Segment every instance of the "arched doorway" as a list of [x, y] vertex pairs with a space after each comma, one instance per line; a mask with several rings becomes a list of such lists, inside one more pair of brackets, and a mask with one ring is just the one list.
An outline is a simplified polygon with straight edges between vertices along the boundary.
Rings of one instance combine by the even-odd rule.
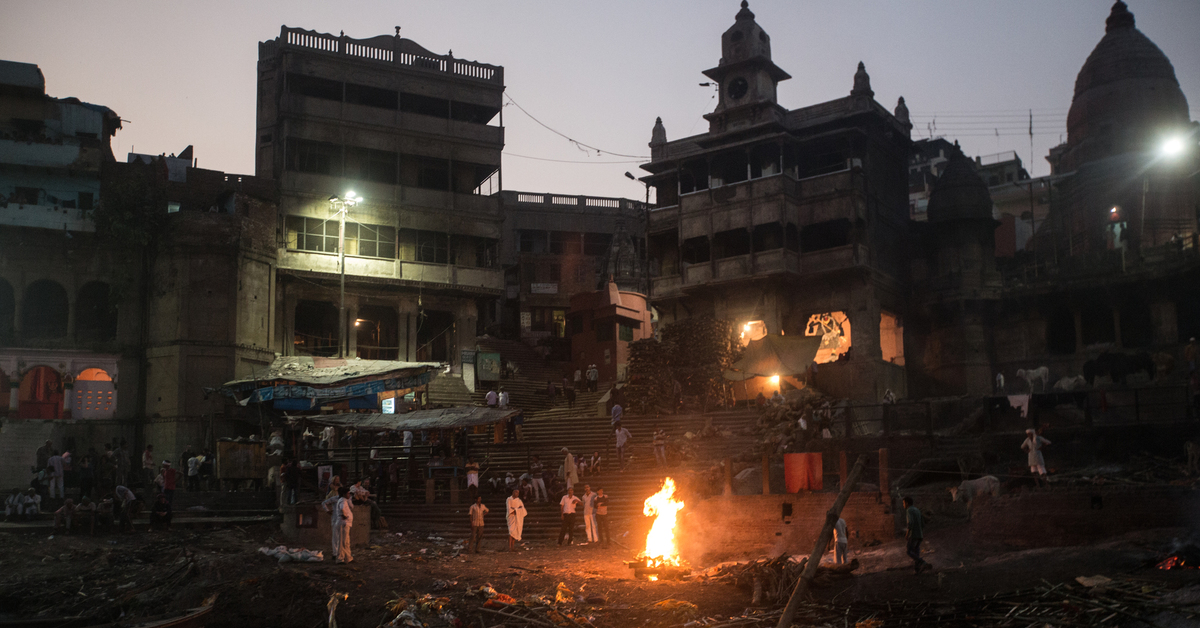
[[40, 280], [31, 284], [26, 288], [22, 305], [22, 333], [26, 338], [37, 339], [46, 339], [61, 338], [67, 335], [69, 315], [69, 299], [66, 291], [59, 283], [49, 280]]
[[88, 368], [81, 372], [76, 379], [73, 389], [72, 418], [83, 419], [109, 419], [115, 415], [116, 403], [116, 395], [115, 386], [110, 375], [104, 370], [97, 368]]
[[58, 372], [52, 368], [45, 366], [40, 366], [29, 370], [22, 379], [19, 391], [18, 417], [28, 419], [62, 419], [63, 397], [63, 386], [62, 379]]

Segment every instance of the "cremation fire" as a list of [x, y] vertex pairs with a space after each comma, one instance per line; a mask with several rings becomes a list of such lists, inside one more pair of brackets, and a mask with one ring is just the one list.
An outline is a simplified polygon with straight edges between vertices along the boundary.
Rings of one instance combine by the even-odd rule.
[[678, 511], [685, 506], [684, 502], [675, 499], [676, 485], [671, 477], [664, 480], [661, 490], [645, 500], [643, 513], [647, 516], [656, 517], [647, 536], [645, 550], [639, 554], [637, 563], [631, 563], [635, 570], [646, 576], [651, 580], [657, 580], [659, 575], [677, 571], [684, 566], [676, 547], [674, 530]]

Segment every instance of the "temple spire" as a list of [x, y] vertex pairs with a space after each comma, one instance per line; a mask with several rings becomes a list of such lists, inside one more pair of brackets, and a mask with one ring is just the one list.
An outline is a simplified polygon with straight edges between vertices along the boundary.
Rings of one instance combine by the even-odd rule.
[[1106, 21], [1106, 32], [1111, 32], [1115, 29], [1120, 28], [1135, 28], [1135, 22], [1134, 16], [1129, 10], [1127, 5], [1122, 0], [1118, 0], [1113, 6], [1110, 15]]

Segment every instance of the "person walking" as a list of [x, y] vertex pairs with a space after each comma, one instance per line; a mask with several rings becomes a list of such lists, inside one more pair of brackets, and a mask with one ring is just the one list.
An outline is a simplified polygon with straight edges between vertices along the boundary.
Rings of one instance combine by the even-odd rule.
[[544, 466], [540, 461], [539, 455], [533, 455], [529, 468], [529, 473], [533, 491], [534, 501], [548, 502], [548, 496], [544, 479]]
[[608, 498], [603, 488], [597, 488], [597, 494], [594, 503], [597, 535], [603, 547], [607, 548], [610, 543], [610, 537], [607, 506]]
[[509, 406], [510, 397], [508, 392], [507, 392], [502, 385], [499, 389], [498, 399], [499, 409], [507, 409]]
[[667, 435], [665, 431], [656, 427], [653, 436], [652, 443], [657, 464], [663, 467], [667, 465], [666, 449]]
[[336, 559], [340, 551], [340, 535], [337, 527], [340, 513], [337, 508], [340, 497], [336, 488], [331, 494], [326, 496], [322, 503], [322, 508], [330, 514], [331, 546], [332, 548], [331, 555]]
[[595, 364], [591, 364], [587, 371], [587, 375], [588, 392], [596, 392], [598, 388], [598, 384], [599, 374]]
[[923, 526], [924, 520], [922, 512], [915, 506], [911, 497], [904, 497], [902, 503], [905, 509], [906, 527], [907, 553], [914, 562], [914, 572], [919, 575], [923, 571], [931, 570], [932, 566], [920, 557], [920, 549], [923, 539]]
[[591, 491], [590, 485], [585, 484], [584, 491], [581, 496], [581, 501], [583, 508], [583, 518], [585, 526], [585, 532], [587, 539], [587, 543], [598, 543], [596, 515], [595, 514], [595, 501], [598, 494]]
[[1027, 429], [1026, 432], [1027, 437], [1020, 447], [1028, 453], [1027, 462], [1030, 468], [1031, 474], [1035, 474], [1039, 484], [1044, 484], [1048, 483], [1044, 457], [1041, 450], [1047, 445], [1052, 444], [1048, 440], [1041, 436], [1033, 429]]
[[611, 425], [615, 426], [621, 422], [623, 415], [623, 407], [618, 403], [614, 403], [611, 409]]
[[846, 520], [839, 517], [834, 527], [835, 555], [835, 564], [842, 565], [846, 564], [847, 560], [848, 537]]
[[506, 501], [506, 507], [508, 531], [509, 534], [508, 551], [515, 551], [517, 543], [522, 540], [523, 526], [523, 521], [527, 514], [527, 511], [520, 497], [520, 488], [512, 490], [511, 495]]
[[573, 488], [568, 488], [566, 493], [560, 501], [560, 510], [562, 521], [558, 538], [558, 545], [562, 545], [565, 536], [568, 545], [572, 544], [573, 540], [573, 532], [576, 519], [576, 510], [578, 505], [581, 504], [581, 500], [573, 494]]
[[615, 431], [617, 462], [618, 471], [623, 471], [624, 467], [624, 450], [627, 443], [630, 439], [632, 435], [629, 431], [621, 425], [617, 423]]
[[339, 487], [338, 492], [338, 499], [336, 503], [337, 523], [335, 527], [335, 533], [338, 538], [337, 558], [336, 562], [340, 564], [353, 562], [350, 536], [353, 524], [353, 506], [348, 487]]
[[485, 396], [486, 404], [488, 408], [496, 408], [498, 404], [498, 394], [495, 388], [493, 388], [487, 392]]
[[570, 452], [567, 447], [563, 447], [560, 452], [564, 454], [563, 473], [568, 491], [572, 488], [574, 484], [578, 483], [578, 469], [575, 461], [575, 457]]
[[151, 502], [154, 494], [155, 479], [157, 475], [157, 467], [153, 450], [153, 445], [147, 444], [142, 456], [143, 485], [147, 494], [145, 502]]
[[484, 514], [490, 511], [487, 506], [482, 504], [482, 496], [476, 496], [474, 502], [470, 508], [469, 512], [471, 523], [471, 536], [468, 545], [469, 550], [473, 553], [478, 554], [480, 545], [484, 532]]
[[566, 398], [568, 405], [568, 409], [573, 409], [576, 399], [577, 391], [577, 387], [568, 387], [564, 389], [564, 394]]

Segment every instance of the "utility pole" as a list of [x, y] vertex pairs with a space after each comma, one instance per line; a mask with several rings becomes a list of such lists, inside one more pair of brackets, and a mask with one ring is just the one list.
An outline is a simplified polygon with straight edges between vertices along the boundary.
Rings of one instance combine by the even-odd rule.
[[329, 201], [333, 206], [338, 208], [339, 221], [338, 254], [340, 281], [340, 297], [338, 331], [338, 349], [337, 358], [346, 358], [347, 335], [348, 331], [347, 326], [345, 300], [345, 228], [346, 214], [350, 208], [362, 202], [363, 198], [355, 195], [354, 191], [348, 191], [344, 199], [336, 196], [330, 196]]

